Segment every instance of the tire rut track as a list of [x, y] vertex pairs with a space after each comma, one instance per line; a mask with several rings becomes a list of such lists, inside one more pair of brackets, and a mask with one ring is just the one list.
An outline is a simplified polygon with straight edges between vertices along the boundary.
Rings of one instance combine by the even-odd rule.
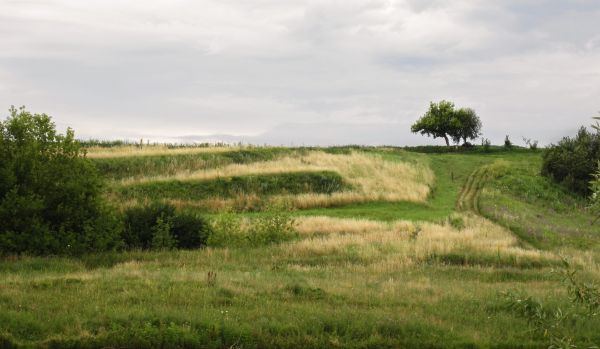
[[459, 194], [456, 205], [458, 210], [463, 211], [469, 211], [478, 214], [480, 213], [479, 208], [479, 193], [484, 184], [488, 174], [488, 170], [487, 166], [482, 166], [469, 175], [465, 184]]

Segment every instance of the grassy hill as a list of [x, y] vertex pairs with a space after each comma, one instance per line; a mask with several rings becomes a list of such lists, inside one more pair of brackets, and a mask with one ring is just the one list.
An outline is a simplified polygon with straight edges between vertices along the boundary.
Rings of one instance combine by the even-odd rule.
[[[0, 264], [0, 347], [26, 347], [303, 348], [399, 348], [546, 348], [559, 339], [557, 334], [536, 330], [533, 314], [516, 310], [502, 293], [518, 294], [535, 309], [534, 297], [544, 306], [539, 313], [553, 317], [552, 309], [574, 310], [565, 282], [562, 259], [568, 259], [578, 279], [589, 283], [600, 280], [600, 226], [589, 225], [592, 219], [584, 200], [572, 195], [539, 175], [541, 152], [519, 150], [509, 151], [430, 152], [430, 148], [417, 149], [344, 147], [319, 149], [299, 148], [178, 148], [129, 146], [115, 149], [91, 148], [88, 153], [110, 183], [107, 195], [122, 208], [157, 201], [173, 202], [181, 209], [200, 212], [218, 224], [235, 227], [209, 248], [187, 251], [138, 251], [84, 256], [80, 258], [6, 257]], [[600, 316], [562, 322], [560, 335], [582, 347], [600, 344]], [[263, 243], [240, 244], [239, 236], [252, 234], [254, 226], [281, 219], [293, 218], [293, 234]]]

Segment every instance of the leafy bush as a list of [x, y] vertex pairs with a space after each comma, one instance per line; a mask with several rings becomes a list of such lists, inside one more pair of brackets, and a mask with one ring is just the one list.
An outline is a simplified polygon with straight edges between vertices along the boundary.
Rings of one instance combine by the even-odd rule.
[[507, 149], [511, 149], [513, 146], [512, 142], [510, 140], [508, 135], [506, 135], [504, 142], [504, 147]]
[[598, 161], [600, 161], [600, 133], [590, 133], [583, 126], [578, 132], [575, 138], [565, 137], [559, 143], [548, 148], [543, 157], [542, 174], [562, 184], [569, 189], [580, 194], [590, 194], [590, 189], [589, 185], [593, 178], [593, 174], [598, 170]]
[[11, 107], [9, 116], [4, 122], [0, 122], [0, 253], [63, 254], [81, 254], [87, 252], [112, 250], [121, 247], [120, 231], [118, 221], [108, 208], [102, 198], [102, 182], [94, 166], [84, 155], [79, 144], [74, 138], [74, 130], [68, 129], [65, 135], [58, 134], [50, 117], [45, 114], [32, 114], [24, 109]]
[[198, 248], [206, 244], [206, 240], [209, 234], [210, 228], [203, 218], [187, 213], [178, 212], [173, 206], [160, 203], [156, 203], [149, 206], [135, 207], [127, 209], [124, 214], [124, 222], [123, 239], [127, 247], [133, 249], [170, 248], [174, 247], [188, 249]]
[[207, 245], [217, 247], [238, 247], [249, 246], [253, 247], [267, 245], [291, 240], [297, 237], [297, 233], [294, 228], [294, 221], [287, 212], [277, 210], [269, 212], [251, 220], [243, 220], [238, 216], [230, 214], [225, 214], [221, 215], [214, 220], [212, 227], [212, 232], [208, 239]]
[[156, 250], [168, 250], [172, 249], [176, 246], [177, 242], [174, 238], [171, 229], [171, 224], [166, 220], [162, 218], [164, 217], [159, 217], [156, 222], [152, 230], [152, 248]]
[[600, 160], [598, 163], [598, 170], [593, 176], [593, 180], [592, 180], [590, 188], [592, 192], [591, 199], [592, 204], [591, 208], [597, 216], [595, 223], [600, 217]]

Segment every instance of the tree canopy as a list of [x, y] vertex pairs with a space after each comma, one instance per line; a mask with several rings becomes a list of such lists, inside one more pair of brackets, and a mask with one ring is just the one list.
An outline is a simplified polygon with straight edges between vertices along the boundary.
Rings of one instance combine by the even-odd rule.
[[429, 109], [424, 115], [411, 126], [412, 133], [419, 133], [436, 138], [444, 138], [447, 146], [450, 146], [450, 139], [457, 144], [462, 140], [466, 143], [470, 139], [476, 139], [480, 134], [482, 125], [480, 119], [474, 110], [470, 108], [465, 108], [455, 109], [455, 104], [449, 101], [443, 100], [437, 103], [431, 102]]

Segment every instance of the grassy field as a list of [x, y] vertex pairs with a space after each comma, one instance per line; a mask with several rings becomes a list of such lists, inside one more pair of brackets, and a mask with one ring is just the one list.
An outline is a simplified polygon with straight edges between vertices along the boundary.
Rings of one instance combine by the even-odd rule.
[[[547, 348], [557, 340], [546, 332], [533, 329], [531, 320], [510, 310], [502, 293], [508, 291], [540, 300], [547, 312], [559, 308], [566, 313], [575, 309], [564, 280], [562, 259], [567, 259], [583, 282], [600, 282], [600, 226], [589, 225], [592, 218], [584, 202], [539, 175], [541, 152], [518, 151], [483, 153], [418, 153], [395, 148], [265, 149], [200, 148], [190, 150], [161, 148], [145, 150], [126, 148], [89, 150], [95, 161], [120, 165], [99, 165], [109, 182], [109, 197], [119, 205], [134, 205], [167, 198], [183, 209], [203, 212], [214, 221], [238, 218], [242, 227], [287, 207], [295, 232], [278, 242], [259, 245], [229, 244], [227, 238], [204, 249], [188, 251], [136, 251], [84, 256], [80, 258], [5, 257], [0, 264], [0, 347], [253, 348]], [[561, 335], [581, 347], [600, 345], [600, 316], [570, 318], [561, 323]], [[270, 203], [265, 205], [235, 206], [232, 201], [252, 198]], [[238, 183], [234, 192], [227, 183]]]

